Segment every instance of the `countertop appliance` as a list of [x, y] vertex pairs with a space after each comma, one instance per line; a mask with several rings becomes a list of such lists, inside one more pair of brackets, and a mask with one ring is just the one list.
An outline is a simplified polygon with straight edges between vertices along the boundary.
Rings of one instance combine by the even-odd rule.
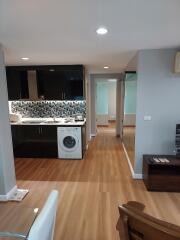
[[57, 131], [58, 145], [58, 158], [63, 159], [82, 159], [82, 136], [81, 127], [58, 127]]

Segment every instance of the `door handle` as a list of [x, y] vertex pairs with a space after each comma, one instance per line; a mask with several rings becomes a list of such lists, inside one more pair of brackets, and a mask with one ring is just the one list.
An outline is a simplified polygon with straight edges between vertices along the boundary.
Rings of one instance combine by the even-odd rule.
[[40, 136], [42, 133], [42, 127], [38, 127], [38, 132]]

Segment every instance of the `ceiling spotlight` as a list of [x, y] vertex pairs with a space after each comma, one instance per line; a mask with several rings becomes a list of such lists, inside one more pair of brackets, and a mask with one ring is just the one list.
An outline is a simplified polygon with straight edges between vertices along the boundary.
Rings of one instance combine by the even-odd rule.
[[109, 67], [108, 66], [104, 66], [104, 69], [109, 69]]
[[29, 60], [29, 58], [27, 57], [23, 57], [20, 59], [27, 61], [25, 60]]
[[100, 35], [104, 35], [107, 34], [108, 31], [107, 28], [103, 27], [101, 27], [97, 29], [96, 32], [96, 33]]

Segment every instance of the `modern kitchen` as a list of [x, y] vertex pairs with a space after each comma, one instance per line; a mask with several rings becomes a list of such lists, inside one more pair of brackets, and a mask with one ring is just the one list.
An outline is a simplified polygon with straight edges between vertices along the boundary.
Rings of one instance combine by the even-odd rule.
[[86, 148], [86, 112], [85, 89], [85, 70], [83, 65], [44, 65], [38, 66], [7, 66], [6, 70], [10, 118], [14, 157], [23, 158], [47, 158], [70, 159], [83, 159]]

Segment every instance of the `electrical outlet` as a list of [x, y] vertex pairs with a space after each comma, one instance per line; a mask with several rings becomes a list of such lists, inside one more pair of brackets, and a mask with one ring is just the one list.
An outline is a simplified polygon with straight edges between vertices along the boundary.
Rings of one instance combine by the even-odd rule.
[[152, 117], [151, 119], [151, 116], [147, 116], [149, 115], [145, 116], [144, 117], [144, 121], [151, 121]]

